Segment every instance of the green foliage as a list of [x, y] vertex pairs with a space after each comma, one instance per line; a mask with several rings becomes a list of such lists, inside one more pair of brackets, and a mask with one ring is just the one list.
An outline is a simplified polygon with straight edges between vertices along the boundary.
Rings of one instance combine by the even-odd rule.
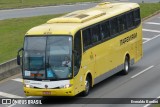
[[155, 104], [151, 107], [160, 107], [160, 104]]
[[142, 18], [146, 17], [152, 14], [157, 11], [160, 11], [160, 3], [142, 3], [140, 4], [141, 10], [141, 14]]
[[27, 31], [28, 30], [33, 27], [44, 23], [48, 20], [55, 17], [60, 16], [58, 15], [48, 15], [46, 16], [42, 16], [26, 18], [9, 19], [0, 21], [0, 51], [1, 49], [0, 54], [0, 63], [4, 62], [5, 61], [16, 57], [17, 51], [18, 49], [22, 47], [23, 43], [24, 36]]

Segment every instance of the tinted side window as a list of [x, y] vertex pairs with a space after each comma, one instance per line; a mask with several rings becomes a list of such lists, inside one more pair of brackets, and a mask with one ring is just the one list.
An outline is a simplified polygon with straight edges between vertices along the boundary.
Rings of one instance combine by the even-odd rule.
[[110, 36], [109, 22], [109, 21], [105, 22], [100, 25], [100, 34], [102, 39], [109, 38]]
[[127, 12], [127, 28], [129, 28], [133, 27], [134, 21], [133, 20], [134, 16], [133, 18], [133, 12], [129, 12], [128, 14]]
[[81, 35], [80, 31], [78, 31], [75, 36], [74, 41], [74, 51], [75, 49], [74, 58], [74, 76], [77, 75], [78, 72], [81, 64], [81, 56], [82, 52], [81, 43]]
[[118, 23], [117, 18], [113, 18], [115, 19], [111, 19], [110, 22], [110, 30], [111, 36], [112, 36], [118, 33]]
[[139, 25], [141, 20], [140, 15], [140, 9], [136, 9], [135, 11], [134, 9], [134, 20], [135, 26]]
[[85, 51], [91, 44], [91, 32], [89, 28], [84, 30], [83, 31], [83, 47]]
[[99, 25], [97, 25], [91, 28], [92, 32], [92, 37], [91, 35], [92, 43], [95, 43], [101, 40], [100, 31]]
[[126, 15], [122, 15], [118, 17], [119, 29], [120, 32], [124, 31], [124, 29], [125, 31], [127, 27], [126, 24]]

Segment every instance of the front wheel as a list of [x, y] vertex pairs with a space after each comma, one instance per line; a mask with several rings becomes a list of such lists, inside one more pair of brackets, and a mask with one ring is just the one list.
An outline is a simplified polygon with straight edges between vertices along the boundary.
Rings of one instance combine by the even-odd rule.
[[123, 74], [126, 75], [128, 74], [130, 67], [130, 65], [129, 58], [126, 56], [124, 64], [124, 67], [122, 71]]
[[90, 79], [91, 78], [87, 77], [85, 83], [85, 89], [82, 93], [83, 96], [87, 96], [89, 93], [91, 86], [90, 88], [91, 84]]

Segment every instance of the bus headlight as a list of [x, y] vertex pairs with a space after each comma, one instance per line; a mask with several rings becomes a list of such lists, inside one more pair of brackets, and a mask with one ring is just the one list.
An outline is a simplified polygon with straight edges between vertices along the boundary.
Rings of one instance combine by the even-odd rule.
[[72, 84], [68, 84], [60, 86], [60, 88], [68, 88], [72, 86]]
[[24, 84], [24, 87], [31, 88], [33, 88], [33, 86], [28, 84]]
[[30, 88], [30, 85], [26, 84], [25, 87]]

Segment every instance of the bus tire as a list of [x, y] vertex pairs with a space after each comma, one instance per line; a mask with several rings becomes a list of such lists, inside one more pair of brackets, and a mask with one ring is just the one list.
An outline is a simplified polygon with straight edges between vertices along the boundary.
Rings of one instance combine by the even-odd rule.
[[88, 75], [85, 82], [85, 89], [82, 93], [82, 96], [87, 96], [89, 94], [91, 86], [91, 81]]
[[124, 75], [127, 75], [129, 73], [130, 67], [130, 63], [129, 56], [126, 56], [125, 59], [124, 63], [124, 67], [122, 71], [123, 76]]

